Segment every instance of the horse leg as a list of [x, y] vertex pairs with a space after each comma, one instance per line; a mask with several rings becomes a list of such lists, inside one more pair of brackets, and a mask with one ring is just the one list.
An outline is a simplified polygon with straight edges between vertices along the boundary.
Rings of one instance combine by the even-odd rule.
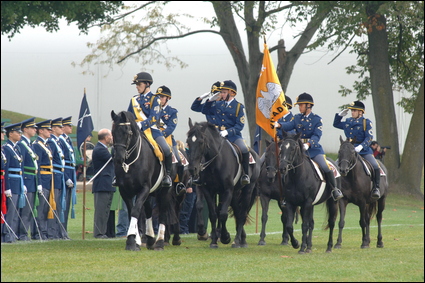
[[229, 189], [227, 190], [226, 190], [221, 199], [223, 200], [222, 203], [219, 216], [220, 222], [221, 223], [220, 238], [221, 243], [226, 244], [230, 243], [231, 239], [230, 234], [227, 229], [226, 224], [228, 217], [228, 209], [232, 199], [233, 190]]
[[200, 187], [196, 185], [196, 193], [197, 197], [196, 201], [197, 219], [198, 232], [197, 236], [198, 240], [201, 240], [206, 241], [208, 238], [208, 234], [205, 228], [204, 220], [203, 215], [203, 209], [204, 205], [203, 203], [205, 198], [203, 193]]
[[260, 235], [260, 239], [258, 243], [258, 245], [266, 245], [265, 239], [266, 235], [266, 226], [268, 219], [268, 213], [270, 198], [269, 198], [266, 196], [261, 194], [260, 197], [261, 204], [262, 210], [262, 214], [261, 219], [262, 225]]
[[152, 250], [155, 242], [155, 235], [153, 225], [152, 213], [152, 209], [150, 201], [146, 201], [144, 205], [145, 207], [145, 219], [146, 217], [145, 226], [146, 246], [147, 249]]
[[280, 201], [278, 201], [278, 205], [281, 211], [281, 215], [282, 229], [283, 227], [282, 234], [282, 241], [280, 245], [288, 245], [289, 237], [288, 233], [285, 229], [284, 220], [284, 212], [285, 208], [280, 205]]
[[329, 198], [327, 201], [328, 216], [329, 236], [327, 248], [326, 252], [328, 253], [332, 252], [333, 240], [333, 232], [335, 225], [337, 215], [338, 203], [342, 200], [338, 200], [336, 204], [333, 200], [333, 198]]
[[[213, 198], [209, 192], [205, 192], [204, 196], [208, 206], [210, 223], [211, 223], [211, 239], [210, 248], [218, 248], [218, 244], [217, 243], [218, 239], [217, 230], [217, 222], [216, 203], [214, 199], [213, 201]], [[199, 235], [199, 229], [198, 231], [198, 237]]]
[[381, 231], [382, 215], [383, 211], [385, 208], [385, 196], [382, 196], [378, 201], [378, 208], [376, 216], [378, 225], [378, 232], [377, 247], [379, 248], [383, 248], [384, 246], [382, 239], [382, 229]]
[[370, 223], [368, 210], [365, 202], [363, 202], [360, 206], [359, 204], [360, 216], [360, 224], [362, 231], [362, 243], [361, 248], [369, 248], [370, 239], [369, 236], [369, 223]]
[[[142, 214], [142, 208], [145, 207], [144, 203], [148, 195], [144, 193], [140, 193], [136, 196], [136, 200], [134, 206], [132, 205], [132, 201], [127, 199], [125, 201], [129, 208], [131, 208], [131, 216], [130, 221], [129, 228], [127, 233], [126, 250], [139, 251], [142, 244], [140, 235], [138, 222]], [[145, 189], [141, 192], [146, 191]]]
[[299, 247], [299, 243], [296, 239], [293, 234], [293, 228], [294, 214], [296, 207], [294, 207], [289, 203], [288, 202], [284, 209], [285, 211], [283, 219], [284, 219], [284, 222], [285, 232], [286, 230], [291, 240], [291, 244], [294, 249], [298, 249], [300, 246]]
[[339, 230], [338, 235], [337, 242], [334, 247], [335, 249], [339, 249], [341, 248], [342, 240], [342, 235], [343, 229], [345, 225], [345, 222], [346, 208], [348, 204], [348, 202], [345, 198], [338, 200], [338, 204], [340, 213]]
[[314, 222], [313, 213], [314, 209], [312, 205], [307, 205], [302, 209], [302, 217], [303, 221], [302, 226], [302, 242], [300, 251], [298, 252], [299, 254], [310, 253], [312, 252], [312, 234], [314, 227]]

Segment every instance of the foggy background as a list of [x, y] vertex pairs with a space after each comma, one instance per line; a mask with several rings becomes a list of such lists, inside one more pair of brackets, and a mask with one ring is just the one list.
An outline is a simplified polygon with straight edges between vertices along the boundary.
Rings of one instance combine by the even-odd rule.
[[[168, 42], [169, 56], [176, 56], [190, 66], [184, 69], [177, 67], [169, 71], [162, 65], [143, 66], [129, 59], [123, 67], [115, 65], [113, 72], [106, 66], [89, 66], [96, 75], [83, 75], [84, 68], [71, 66], [71, 62], [80, 63], [91, 50], [85, 46], [87, 42], [95, 43], [100, 37], [99, 28], [91, 29], [88, 35], [80, 35], [76, 25], [67, 26], [63, 20], [59, 32], [49, 33], [42, 28], [25, 28], [9, 42], [6, 35], [1, 37], [1, 108], [47, 119], [72, 116], [72, 123], [76, 125], [85, 87], [87, 98], [96, 132], [102, 128], [111, 128], [110, 110], [117, 112], [127, 110], [131, 97], [137, 93], [135, 85], [131, 85], [134, 74], [143, 71], [151, 72], [154, 82], [150, 90], [154, 93], [159, 86], [164, 85], [168, 86], [173, 94], [169, 104], [178, 110], [179, 123], [174, 133], [176, 140], [186, 140], [189, 116], [194, 121], [205, 121], [204, 115], [191, 111], [190, 107], [195, 98], [208, 91], [214, 81], [232, 80], [236, 83], [238, 90], [237, 101], [244, 103], [241, 87], [233, 61], [221, 37], [211, 34], [199, 34]], [[344, 98], [338, 94], [340, 84], [350, 88], [357, 77], [346, 74], [345, 67], [356, 63], [356, 58], [346, 51], [335, 61], [329, 64], [336, 54], [330, 54], [323, 50], [302, 55], [296, 64], [286, 93], [294, 103], [299, 94], [306, 92], [313, 96], [315, 104], [312, 112], [322, 117], [323, 123], [323, 133], [321, 143], [325, 151], [336, 153], [339, 147], [339, 135], [345, 137], [343, 131], [332, 126], [335, 113], [339, 112], [339, 106], [356, 100], [355, 94]], [[198, 16], [214, 15], [212, 4], [196, 2], [179, 2], [169, 6], [175, 12], [180, 11]], [[280, 38], [284, 38], [287, 50], [291, 49], [295, 41], [291, 39], [300, 31], [286, 27], [266, 37], [269, 48], [275, 45]], [[411, 116], [403, 113], [401, 107], [395, 105], [400, 145], [402, 151]], [[366, 116], [376, 125], [373, 111], [372, 98], [364, 101], [366, 108]], [[247, 125], [243, 133], [245, 140], [251, 144]], [[272, 52], [273, 64], [277, 67], [277, 54]], [[403, 94], [394, 92], [396, 103]], [[242, 26], [239, 31], [244, 40], [245, 34]], [[298, 114], [298, 107], [293, 107], [292, 114]], [[386, 141], [377, 141], [384, 145]], [[373, 136], [376, 140], [376, 130]], [[193, 25], [200, 24], [193, 21]]]

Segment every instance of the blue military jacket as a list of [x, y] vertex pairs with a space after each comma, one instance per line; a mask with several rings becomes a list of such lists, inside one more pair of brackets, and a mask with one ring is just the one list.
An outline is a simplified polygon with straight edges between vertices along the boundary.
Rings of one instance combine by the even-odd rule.
[[37, 159], [38, 166], [40, 174], [39, 184], [45, 189], [51, 190], [51, 184], [53, 175], [52, 174], [53, 171], [52, 166], [52, 153], [50, 147], [51, 146], [47, 144], [47, 140], [45, 140], [41, 137], [39, 135], [33, 143], [33, 147], [36, 154], [38, 158]]
[[322, 128], [323, 126], [321, 117], [311, 112], [307, 117], [299, 113], [294, 116], [289, 122], [285, 122], [281, 123], [282, 127], [281, 129], [285, 130], [287, 132], [293, 130], [297, 133], [301, 133], [300, 137], [304, 143], [310, 143], [310, 146], [308, 150], [308, 155], [312, 158], [319, 154], [324, 154], [324, 151], [322, 147], [319, 142], [322, 135]]
[[128, 111], [134, 114], [136, 118], [136, 122], [141, 122], [141, 129], [144, 131], [151, 127], [152, 130], [152, 134], [154, 138], [155, 138], [163, 134], [161, 132], [156, 125], [160, 118], [161, 110], [160, 102], [159, 98], [152, 93], [151, 91], [146, 94], [139, 94], [134, 96], [130, 102], [128, 109]]
[[69, 136], [65, 134], [62, 134], [59, 138], [63, 151], [65, 162], [64, 179], [66, 182], [69, 178], [75, 185], [76, 180], [75, 163], [75, 157], [72, 142]]
[[[17, 143], [13, 144], [11, 140], [7, 140], [7, 141], [3, 146], [4, 153], [6, 158], [6, 167], [8, 171], [6, 175], [6, 183], [5, 190], [10, 190], [14, 194], [21, 194], [22, 187], [21, 179], [22, 181], [22, 156]], [[19, 179], [15, 177], [20, 176]]]
[[24, 136], [22, 136], [20, 142], [19, 140], [18, 145], [22, 154], [23, 160], [23, 174], [24, 184], [27, 188], [27, 192], [31, 192], [32, 193], [36, 191], [36, 187], [38, 183], [39, 175], [37, 160], [37, 157], [34, 151], [32, 144], [30, 144], [30, 140]]
[[226, 101], [207, 101], [203, 108], [202, 113], [206, 115], [215, 115], [215, 124], [219, 131], [228, 130], [228, 136], [226, 137], [230, 142], [234, 142], [238, 139], [242, 138], [242, 131], [245, 125], [245, 121], [244, 106], [240, 103], [233, 99], [228, 106]]
[[178, 110], [168, 105], [167, 105], [163, 108], [162, 108], [160, 117], [161, 121], [161, 126], [164, 130], [162, 131], [165, 138], [166, 138], [171, 135], [174, 131], [177, 125], [178, 120], [177, 116]]
[[333, 126], [340, 129], [343, 129], [345, 134], [347, 138], [352, 139], [356, 138], [355, 146], [362, 144], [363, 148], [358, 154], [364, 155], [369, 154], [373, 154], [373, 150], [369, 147], [373, 139], [372, 124], [370, 120], [363, 117], [356, 119], [351, 117], [342, 122], [343, 117], [336, 114], [334, 120]]
[[65, 187], [64, 172], [65, 161], [64, 159], [63, 150], [61, 146], [59, 138], [52, 134], [51, 133], [51, 137], [47, 140], [47, 142], [50, 146], [51, 152], [52, 150], [53, 164], [54, 188], [57, 189], [62, 189]]
[[[206, 103], [202, 104], [202, 100], [194, 99], [196, 100], [192, 103], [191, 110], [202, 113], [203, 108], [205, 104]], [[206, 115], [206, 117], [207, 121], [213, 124], [217, 124], [215, 122], [215, 115]], [[215, 103], [215, 102], [216, 101], [212, 102]]]
[[[293, 116], [292, 112], [288, 112], [287, 114], [280, 118], [277, 122], [280, 124], [291, 121], [291, 120]], [[277, 132], [278, 137], [281, 139], [283, 138], [282, 133], [279, 129]], [[287, 133], [294, 134], [296, 133], [295, 130], [292, 130]]]

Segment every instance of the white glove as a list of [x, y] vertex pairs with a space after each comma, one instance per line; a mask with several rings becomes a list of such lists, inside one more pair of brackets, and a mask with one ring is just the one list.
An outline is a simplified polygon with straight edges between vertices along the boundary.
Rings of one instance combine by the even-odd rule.
[[345, 109], [341, 111], [338, 115], [342, 117], [346, 116], [349, 110], [350, 109]]
[[220, 92], [217, 92], [217, 93], [210, 97], [209, 100], [211, 101], [215, 101], [219, 99], [220, 97]]
[[276, 120], [274, 123], [274, 127], [277, 128], [281, 127], [280, 126], [280, 125]]
[[38, 185], [37, 188], [38, 193], [42, 194], [41, 193], [43, 192], [42, 187], [42, 185]]
[[206, 92], [208, 93], [205, 93], [200, 96], [198, 97], [202, 99], [203, 99], [210, 95], [210, 92]]
[[224, 131], [220, 131], [220, 135], [223, 137], [226, 137], [228, 135], [228, 131], [226, 130], [222, 130]]
[[64, 183], [69, 187], [73, 187], [74, 185], [74, 184], [71, 179], [69, 179]]
[[309, 149], [309, 144], [305, 143], [304, 142], [303, 146], [306, 151]]
[[24, 184], [24, 194], [27, 194], [27, 188]]
[[140, 120], [138, 123], [137, 121], [137, 125], [139, 126], [139, 129], [142, 129], [142, 124]]
[[359, 145], [355, 147], [355, 150], [358, 154], [363, 148], [363, 146], [361, 145]]
[[12, 194], [10, 189], [6, 190], [5, 193], [6, 197], [12, 197]]

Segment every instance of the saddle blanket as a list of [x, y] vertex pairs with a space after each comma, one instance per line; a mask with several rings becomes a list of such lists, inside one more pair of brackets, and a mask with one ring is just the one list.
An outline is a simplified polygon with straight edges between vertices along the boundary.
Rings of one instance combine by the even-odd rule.
[[[187, 166], [189, 163], [188, 161], [183, 154], [179, 151], [178, 151], [180, 158], [181, 161], [183, 166]], [[176, 157], [174, 153], [174, 150], [172, 153], [172, 163], [175, 164], [173, 163], [178, 163], [178, 159]]]

